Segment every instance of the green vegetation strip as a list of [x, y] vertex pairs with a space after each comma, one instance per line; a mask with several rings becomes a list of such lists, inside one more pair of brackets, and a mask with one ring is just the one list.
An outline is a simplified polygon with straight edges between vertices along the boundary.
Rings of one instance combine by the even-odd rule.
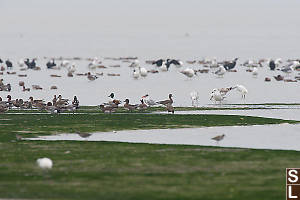
[[[21, 199], [137, 199], [165, 200], [172, 199], [238, 200], [259, 199], [284, 199], [285, 193], [285, 167], [291, 167], [300, 166], [300, 153], [293, 151], [252, 150], [246, 149], [207, 147], [176, 145], [161, 145], [74, 141], [32, 141], [16, 140], [16, 134], [26, 137], [63, 132], [86, 132], [134, 129], [169, 128], [242, 125], [290, 123], [299, 123], [295, 121], [256, 117], [216, 115], [184, 115], [150, 114], [125, 114], [88, 114], [74, 115], [14, 114], [10, 115], [4, 114], [0, 115], [0, 198]], [[43, 171], [37, 168], [36, 159], [42, 157], [50, 157], [54, 163], [53, 170]]]
[[[219, 148], [173, 145], [157, 145], [99, 142], [71, 142], [61, 141], [57, 142], [37, 141], [19, 141], [19, 142], [1, 144], [0, 165], [0, 197], [16, 199], [20, 198], [31, 199], [126, 199], [142, 199], [161, 200], [172, 199], [239, 200], [265, 199], [263, 200], [285, 199], [285, 167], [300, 167], [300, 153], [291, 151], [252, 150], [246, 149]], [[47, 172], [37, 168], [35, 161], [40, 157], [50, 157], [54, 163], [53, 169]]]

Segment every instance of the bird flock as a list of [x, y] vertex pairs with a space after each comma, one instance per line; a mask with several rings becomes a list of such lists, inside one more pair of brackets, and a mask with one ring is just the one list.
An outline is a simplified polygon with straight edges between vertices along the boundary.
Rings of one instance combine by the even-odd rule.
[[[226, 74], [236, 72], [242, 70], [251, 73], [254, 78], [258, 77], [261, 69], [264, 67], [270, 71], [270, 76], [264, 77], [260, 80], [267, 82], [273, 81], [271, 80], [286, 82], [296, 82], [300, 80], [299, 72], [300, 70], [300, 59], [288, 59], [284, 60], [280, 58], [261, 59], [255, 60], [250, 59], [240, 62], [238, 57], [231, 60], [224, 60], [220, 61], [215, 58], [210, 59], [192, 60], [183, 61], [178, 59], [164, 58], [153, 60], [147, 60], [143, 63], [136, 57], [121, 57], [117, 58], [111, 57], [105, 57], [101, 59], [96, 57], [92, 58], [82, 58], [78, 57], [68, 58], [50, 58], [46, 57], [42, 58], [23, 58], [17, 61], [10, 59], [0, 59], [0, 92], [6, 92], [7, 101], [0, 100], [0, 111], [3, 112], [14, 107], [25, 109], [37, 108], [43, 110], [47, 110], [51, 112], [60, 112], [66, 110], [77, 110], [79, 103], [73, 103], [74, 101], [63, 101], [60, 94], [57, 102], [47, 102], [44, 100], [35, 100], [32, 96], [27, 101], [20, 98], [12, 99], [10, 92], [16, 90], [19, 86], [21, 91], [29, 94], [33, 91], [46, 90], [56, 90], [64, 86], [51, 85], [47, 87], [41, 83], [32, 84], [30, 87], [23, 78], [26, 77], [30, 78], [29, 70], [38, 71], [49, 70], [51, 78], [57, 78], [72, 77], [76, 76], [85, 78], [86, 82], [100, 81], [102, 76], [120, 77], [120, 73], [105, 72], [111, 68], [116, 69], [127, 65], [130, 72], [129, 76], [135, 80], [144, 79], [151, 74], [166, 73], [170, 71], [176, 71], [184, 76], [189, 80], [199, 76], [199, 74], [211, 74], [217, 78], [223, 78]], [[103, 103], [98, 107], [105, 112], [114, 112], [119, 105], [124, 102], [124, 108], [131, 111], [136, 109], [141, 110], [147, 109], [150, 106], [161, 105], [165, 106], [168, 112], [174, 113], [172, 94], [169, 95], [168, 104], [163, 101], [155, 101], [150, 99], [148, 94], [140, 98], [140, 104], [131, 104], [128, 97], [122, 101], [110, 103]], [[215, 103], [220, 103], [227, 98], [227, 94], [237, 90], [241, 95], [242, 99], [245, 99], [248, 92], [246, 86], [239, 84], [231, 86], [216, 88], [212, 88], [210, 94], [207, 94], [208, 98]], [[198, 102], [200, 98], [198, 91], [191, 91], [190, 96], [192, 106], [199, 106]], [[5, 81], [7, 76], [17, 76], [20, 80], [17, 86]], [[86, 61], [85, 73], [79, 73], [79, 61]], [[104, 60], [119, 62], [118, 64], [103, 64]], [[66, 75], [59, 75], [55, 72], [63, 70]], [[45, 67], [40, 63], [43, 58], [46, 62]], [[78, 101], [76, 96], [75, 102]]]

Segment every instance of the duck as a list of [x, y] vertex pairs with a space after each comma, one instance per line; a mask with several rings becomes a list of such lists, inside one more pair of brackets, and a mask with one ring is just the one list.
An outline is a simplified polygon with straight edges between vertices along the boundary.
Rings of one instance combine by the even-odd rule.
[[135, 105], [129, 104], [129, 99], [127, 99], [123, 102], [125, 102], [124, 107], [125, 108], [129, 110], [130, 111], [136, 110], [138, 107], [138, 105]]
[[276, 75], [278, 76], [274, 76], [275, 80], [280, 81], [284, 80], [284, 77], [281, 75]]
[[74, 96], [72, 103], [72, 104], [77, 110], [79, 107], [79, 101], [77, 97], [78, 96]]
[[169, 94], [169, 98], [170, 99], [161, 101], [155, 102], [159, 104], [165, 105], [165, 106], [169, 104], [172, 105], [173, 103], [173, 98], [172, 100], [173, 95], [171, 94]]
[[7, 59], [5, 63], [7, 67], [8, 68], [12, 68], [13, 66], [12, 62], [8, 59]]
[[87, 75], [88, 80], [93, 81], [97, 79], [98, 77], [94, 75], [92, 75], [89, 71]]
[[108, 105], [106, 106], [102, 104], [98, 106], [100, 107], [100, 108], [103, 113], [111, 113], [116, 111], [116, 108], [112, 106]]
[[174, 113], [174, 106], [173, 108], [172, 104], [167, 104], [166, 106], [166, 110], [167, 110], [169, 114], [170, 111], [173, 115]]
[[138, 109], [141, 110], [146, 110], [148, 107], [147, 103], [146, 105], [143, 99], [140, 100], [141, 104], [138, 105]]
[[41, 86], [37, 85], [32, 85], [32, 88], [35, 90], [42, 90], [43, 88]]
[[25, 85], [21, 86], [23, 87], [22, 91], [26, 92], [24, 91], [30, 91], [30, 88], [25, 88]]
[[55, 94], [52, 100], [52, 105], [54, 105], [55, 107], [57, 100], [57, 96]]
[[236, 65], [238, 58], [236, 58], [232, 61], [231, 61], [227, 62], [229, 61], [224, 62], [224, 67], [226, 70], [230, 70], [234, 68]]

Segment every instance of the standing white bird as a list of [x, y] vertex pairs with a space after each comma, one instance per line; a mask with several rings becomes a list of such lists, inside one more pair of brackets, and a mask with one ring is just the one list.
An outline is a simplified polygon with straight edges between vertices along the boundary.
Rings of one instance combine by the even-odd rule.
[[190, 95], [192, 102], [192, 106], [194, 107], [198, 107], [198, 105], [199, 95], [197, 91], [192, 91], [190, 94]]
[[36, 161], [39, 167], [43, 169], [51, 169], [53, 165], [53, 163], [51, 159], [44, 157], [46, 158], [40, 158], [36, 160], [38, 161]]
[[189, 68], [187, 68], [179, 72], [190, 78], [192, 78], [196, 73], [193, 69]]
[[241, 85], [235, 85], [237, 86], [233, 87], [233, 89], [237, 89], [242, 95], [242, 98], [245, 99], [245, 97], [248, 92], [248, 91], [245, 86]]

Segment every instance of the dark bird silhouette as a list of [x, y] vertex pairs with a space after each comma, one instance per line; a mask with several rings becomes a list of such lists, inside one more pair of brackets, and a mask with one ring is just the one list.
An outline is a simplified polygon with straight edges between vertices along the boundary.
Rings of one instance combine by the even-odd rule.
[[12, 62], [10, 60], [6, 60], [5, 65], [6, 63], [7, 68], [12, 68], [13, 66]]
[[157, 65], [155, 66], [161, 67], [164, 61], [163, 59], [159, 59], [159, 60], [152, 62], [152, 65]]
[[33, 69], [37, 66], [36, 65], [35, 59], [32, 59], [31, 63], [28, 58], [24, 61], [24, 62], [28, 68], [29, 69]]
[[56, 66], [56, 64], [54, 60], [51, 61], [53, 62], [49, 61], [47, 62], [46, 65], [48, 69], [50, 69]]
[[177, 66], [181, 66], [182, 64], [182, 62], [178, 60], [172, 59], [167, 59], [166, 66], [168, 70], [171, 64], [173, 64]]
[[270, 70], [275, 70], [276, 66], [275, 62], [273, 61], [275, 60], [272, 60], [269, 62], [269, 66]]
[[233, 61], [229, 62], [225, 62], [223, 65], [226, 70], [230, 70], [234, 68], [236, 65], [236, 63], [238, 59], [239, 58], [235, 58]]

